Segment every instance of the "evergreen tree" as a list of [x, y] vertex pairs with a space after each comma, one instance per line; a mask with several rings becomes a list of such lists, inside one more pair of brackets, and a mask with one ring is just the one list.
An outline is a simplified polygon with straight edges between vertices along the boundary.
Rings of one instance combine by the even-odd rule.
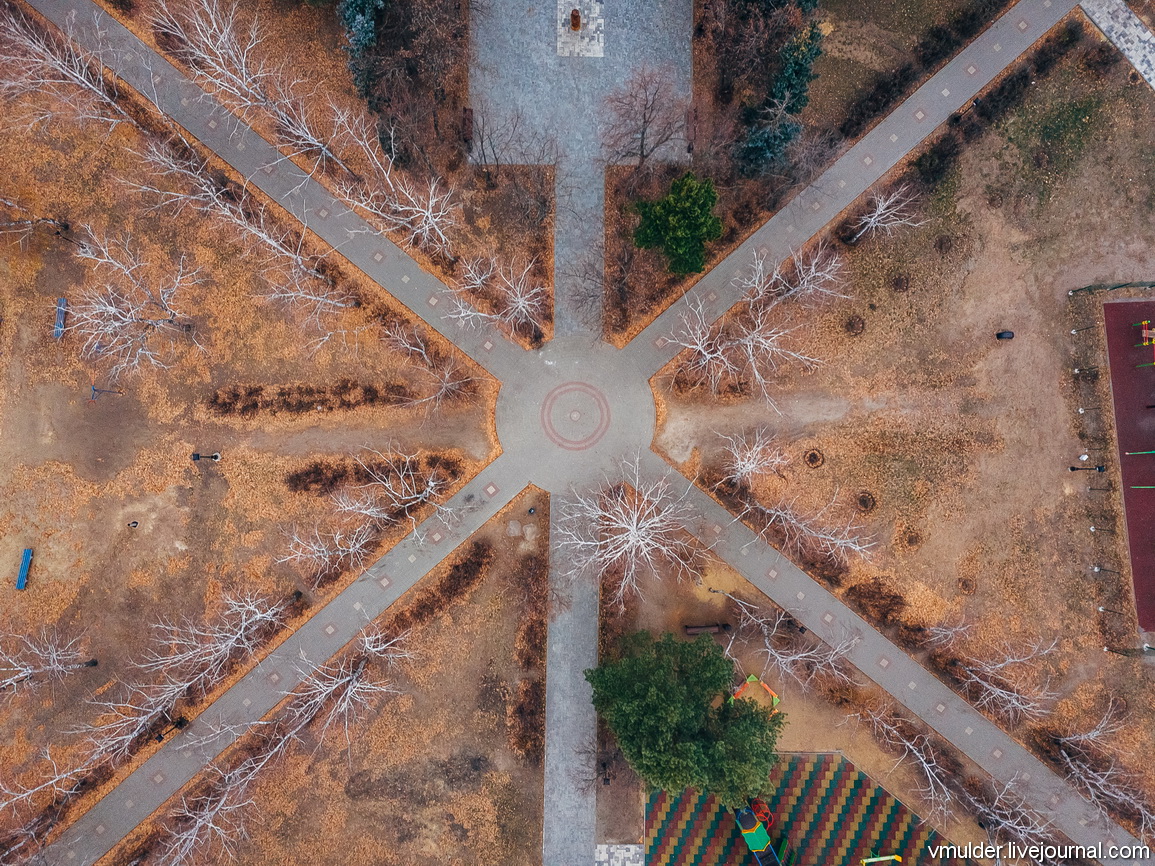
[[781, 69], [773, 84], [770, 95], [771, 101], [783, 101], [787, 114], [796, 114], [807, 106], [809, 99], [808, 90], [810, 82], [818, 76], [812, 71], [813, 62], [821, 55], [822, 33], [817, 23], [811, 23], [806, 29], [799, 32], [780, 50]]
[[722, 236], [722, 221], [711, 212], [717, 202], [717, 193], [710, 179], [699, 180], [690, 172], [673, 182], [667, 195], [656, 201], [639, 201], [635, 206], [642, 219], [634, 234], [634, 244], [640, 248], [660, 248], [667, 257], [669, 270], [678, 275], [701, 272], [705, 266], [705, 244]]
[[752, 700], [727, 698], [734, 675], [733, 665], [715, 642], [705, 635], [690, 643], [667, 633], [655, 641], [648, 632], [639, 632], [624, 639], [622, 657], [585, 672], [593, 688], [593, 702], [599, 714], [611, 729], [630, 766], [652, 787], [674, 791], [690, 788], [714, 794], [727, 806], [740, 806], [764, 790], [770, 770], [776, 759], [775, 746], [785, 718]]

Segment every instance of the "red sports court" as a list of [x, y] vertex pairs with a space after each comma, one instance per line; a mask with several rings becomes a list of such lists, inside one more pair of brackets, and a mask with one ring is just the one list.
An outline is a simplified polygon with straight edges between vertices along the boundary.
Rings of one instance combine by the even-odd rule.
[[1146, 408], [1155, 405], [1155, 300], [1130, 301], [1123, 300], [1104, 303], [1105, 324], [1118, 452], [1122, 478], [1124, 507], [1133, 583], [1139, 626], [1144, 631], [1155, 631], [1155, 454], [1127, 454], [1131, 452], [1155, 451], [1155, 408]]

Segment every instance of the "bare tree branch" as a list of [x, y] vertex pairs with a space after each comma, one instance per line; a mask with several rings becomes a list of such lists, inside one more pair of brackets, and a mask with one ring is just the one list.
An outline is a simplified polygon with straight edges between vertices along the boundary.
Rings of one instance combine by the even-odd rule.
[[679, 578], [695, 577], [704, 557], [704, 551], [690, 538], [686, 526], [695, 517], [686, 492], [675, 493], [668, 477], [645, 481], [641, 476], [639, 460], [624, 465], [625, 482], [608, 483], [588, 492], [576, 492], [561, 505], [558, 547], [572, 560], [571, 573], [575, 576], [590, 569], [600, 577], [614, 579], [613, 600], [621, 606], [627, 596], [639, 593], [639, 580], [647, 573], [658, 576], [668, 567], [672, 567]]

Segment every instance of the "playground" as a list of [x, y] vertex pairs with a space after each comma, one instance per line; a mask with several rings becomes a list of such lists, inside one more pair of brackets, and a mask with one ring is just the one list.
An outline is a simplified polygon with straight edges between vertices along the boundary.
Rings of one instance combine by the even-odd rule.
[[[772, 820], [767, 830], [774, 848], [774, 855], [762, 855], [765, 866], [831, 866], [851, 866], [871, 857], [901, 856], [901, 863], [920, 864], [934, 862], [928, 849], [946, 842], [939, 834], [841, 754], [784, 753], [771, 774], [771, 794], [763, 802]], [[659, 790], [649, 795], [646, 807], [646, 863], [650, 866], [745, 866], [754, 862], [734, 816], [711, 796], [688, 791], [677, 795]]]
[[[1070, 58], [1036, 88], [1002, 131], [985, 135], [962, 154], [958, 171], [922, 200], [922, 226], [845, 251], [852, 299], [795, 315], [792, 349], [823, 360], [818, 370], [783, 375], [774, 388], [775, 411], [759, 401], [672, 392], [668, 379], [658, 381], [667, 404], [657, 442], [689, 478], [704, 479], [720, 463], [724, 436], [764, 428], [788, 458], [779, 475], [767, 472], [756, 490], [761, 503], [787, 502], [803, 514], [821, 514], [833, 525], [855, 524], [876, 542], [866, 558], [853, 558], [832, 587], [838, 594], [875, 579], [901, 595], [900, 620], [922, 626], [964, 620], [974, 623], [969, 653], [996, 653], [1004, 641], [1023, 643], [1040, 634], [1059, 636], [1060, 651], [1036, 662], [1032, 671], [1060, 694], [1054, 717], [1077, 727], [1093, 727], [1112, 695], [1127, 701], [1136, 723], [1127, 727], [1128, 752], [1137, 756], [1152, 748], [1147, 676], [1138, 660], [1103, 652], [1103, 647], [1139, 647], [1124, 537], [1113, 531], [1122, 514], [1109, 411], [1107, 384], [1072, 372], [1077, 367], [1105, 366], [1100, 326], [1102, 298], [1068, 297], [1067, 290], [1088, 284], [1147, 279], [1155, 263], [1145, 237], [1155, 203], [1144, 194], [1112, 199], [1110, 174], [1125, 165], [1139, 188], [1154, 178], [1148, 151], [1154, 144], [1150, 96], [1129, 84], [1124, 66], [1095, 77]], [[1115, 125], [1091, 130], [1089, 143], [1054, 142], [1056, 160], [1043, 171], [1032, 163], [1044, 131], [1072, 104], [1095, 105], [1084, 114]], [[1070, 472], [1069, 467], [1105, 463], [1108, 473]], [[812, 449], [824, 457], [813, 469], [803, 458]], [[866, 327], [853, 337], [846, 327], [856, 316]], [[997, 341], [994, 334], [1009, 327], [1013, 341]]]

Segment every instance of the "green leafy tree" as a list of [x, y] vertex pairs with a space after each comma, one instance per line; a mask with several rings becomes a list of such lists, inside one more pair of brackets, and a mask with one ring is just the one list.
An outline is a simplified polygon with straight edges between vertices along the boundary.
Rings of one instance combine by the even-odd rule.
[[675, 791], [691, 788], [714, 794], [726, 806], [739, 806], [763, 792], [776, 757], [775, 748], [785, 717], [747, 699], [727, 699], [734, 676], [733, 664], [707, 635], [688, 643], [668, 633], [656, 640], [644, 630], [624, 639], [621, 657], [584, 674], [593, 687], [593, 705], [611, 730], [631, 767], [652, 787]]
[[660, 248], [667, 257], [670, 272], [679, 275], [701, 272], [705, 266], [705, 244], [722, 236], [722, 221], [711, 213], [717, 202], [717, 194], [711, 180], [699, 180], [690, 172], [673, 182], [667, 195], [656, 201], [639, 201], [635, 206], [642, 219], [634, 234], [634, 244], [641, 249]]
[[781, 69], [772, 86], [770, 96], [771, 100], [783, 103], [787, 114], [796, 114], [807, 106], [809, 99], [808, 90], [810, 82], [818, 76], [812, 71], [813, 64], [821, 54], [822, 33], [817, 23], [811, 23], [806, 29], [801, 31], [782, 47], [780, 53]]

